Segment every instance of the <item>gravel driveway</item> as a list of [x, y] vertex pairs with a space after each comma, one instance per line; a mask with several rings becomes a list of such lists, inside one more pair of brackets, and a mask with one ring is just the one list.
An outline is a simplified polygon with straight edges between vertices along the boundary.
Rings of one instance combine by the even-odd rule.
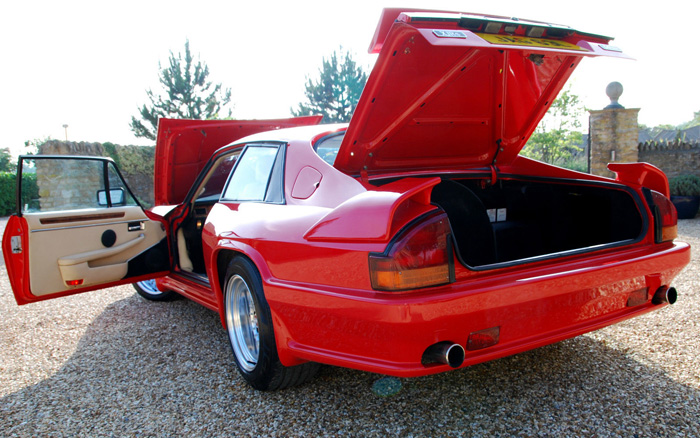
[[394, 397], [378, 397], [370, 389], [380, 375], [325, 366], [317, 379], [305, 386], [275, 393], [260, 393], [249, 388], [236, 373], [227, 341], [216, 314], [188, 300], [165, 303], [147, 303], [126, 286], [21, 307], [15, 306], [4, 266], [0, 272], [0, 436], [353, 436], [624, 436], [700, 436], [700, 218], [679, 223], [681, 238], [694, 245], [692, 263], [674, 282], [680, 297], [675, 305], [593, 333], [519, 355], [436, 376], [400, 380], [404, 388]]

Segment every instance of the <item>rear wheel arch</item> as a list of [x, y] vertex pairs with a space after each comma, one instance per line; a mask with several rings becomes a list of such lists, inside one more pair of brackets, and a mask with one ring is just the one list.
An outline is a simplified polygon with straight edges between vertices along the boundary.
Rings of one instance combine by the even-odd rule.
[[261, 269], [260, 262], [256, 262], [254, 258], [241, 251], [230, 249], [220, 249], [216, 255], [216, 270], [213, 274], [216, 280], [217, 285], [211, 285], [215, 293], [216, 293], [220, 316], [222, 324], [225, 328], [224, 301], [224, 296], [228, 269], [232, 261], [237, 258], [241, 258], [249, 261], [263, 280], [265, 278]]
[[249, 384], [258, 390], [274, 390], [302, 384], [312, 378], [320, 366], [312, 361], [289, 367], [282, 364], [279, 357], [276, 335], [272, 313], [265, 297], [262, 278], [256, 265], [251, 259], [234, 251], [217, 261], [228, 261], [223, 279], [223, 305], [221, 314], [229, 339], [238, 371]]
[[224, 298], [226, 282], [226, 276], [228, 268], [233, 259], [237, 257], [243, 257], [250, 260], [246, 255], [241, 252], [227, 249], [219, 250], [216, 256], [216, 260], [215, 271], [211, 280], [216, 280], [216, 284], [212, 284], [212, 288], [216, 295], [217, 302], [221, 323], [224, 328], [226, 328], [225, 312], [224, 305]]
[[[217, 303], [222, 327], [226, 328], [226, 322], [224, 297], [226, 284], [228, 267], [235, 258], [239, 257], [248, 261], [254, 266], [261, 278], [264, 286], [265, 280], [271, 275], [268, 270], [263, 271], [261, 267], [266, 270], [267, 266], [261, 256], [258, 261], [244, 252], [226, 248], [220, 250], [216, 256], [216, 270], [213, 274], [218, 284], [212, 284], [212, 288], [216, 294]], [[293, 366], [305, 363], [305, 361], [301, 360], [290, 353], [286, 347], [286, 340], [289, 333], [285, 320], [275, 313], [274, 309], [270, 307], [270, 311], [275, 322], [275, 334], [278, 354], [282, 362], [287, 366]], [[266, 295], [263, 287], [263, 293], [267, 299]]]

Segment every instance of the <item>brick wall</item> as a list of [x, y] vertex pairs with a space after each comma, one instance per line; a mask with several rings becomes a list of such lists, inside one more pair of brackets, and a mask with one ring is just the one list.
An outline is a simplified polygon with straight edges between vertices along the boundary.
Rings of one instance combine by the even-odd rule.
[[653, 142], [639, 143], [638, 147], [639, 155], [638, 161], [650, 163], [664, 171], [669, 178], [683, 174], [692, 174], [700, 177], [700, 142], [687, 142], [675, 141], [673, 142]]
[[639, 129], [637, 120], [639, 109], [612, 108], [600, 110], [590, 111], [589, 126], [589, 136], [590, 148], [589, 165], [590, 173], [601, 176], [614, 177], [614, 173], [607, 170], [607, 164], [611, 162], [637, 162], [639, 153], [638, 146]]

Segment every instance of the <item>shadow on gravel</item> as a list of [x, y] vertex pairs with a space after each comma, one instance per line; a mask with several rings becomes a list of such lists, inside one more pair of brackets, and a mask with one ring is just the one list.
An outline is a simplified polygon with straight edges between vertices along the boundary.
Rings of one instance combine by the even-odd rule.
[[[94, 436], [423, 436], [593, 436], [694, 435], [700, 428], [700, 390], [677, 383], [661, 371], [647, 367], [602, 343], [585, 336], [519, 355], [449, 373], [414, 379], [401, 379], [404, 388], [398, 395], [385, 399], [372, 395], [371, 386], [379, 375], [325, 366], [317, 379], [305, 386], [275, 393], [259, 393], [247, 387], [235, 371], [226, 337], [216, 314], [187, 300], [165, 303], [148, 303], [135, 295], [110, 305], [90, 326], [74, 354], [57, 373], [50, 378], [0, 399], [0, 428], [5, 436]], [[679, 410], [676, 406], [694, 406], [693, 412]]]

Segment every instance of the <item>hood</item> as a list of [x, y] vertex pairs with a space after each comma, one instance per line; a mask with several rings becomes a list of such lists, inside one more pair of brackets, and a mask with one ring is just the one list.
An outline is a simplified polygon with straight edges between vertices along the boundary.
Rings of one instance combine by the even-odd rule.
[[181, 203], [189, 191], [197, 176], [216, 150], [244, 137], [261, 132], [306, 125], [315, 125], [321, 122], [322, 115], [282, 119], [262, 120], [205, 120], [171, 119], [163, 118], [159, 119], [156, 147], [156, 154], [154, 174], [154, 195], [156, 205], [172, 205]]
[[334, 165], [340, 170], [352, 175], [487, 167], [512, 162], [582, 58], [593, 56], [628, 57], [608, 44], [612, 38], [579, 32], [566, 26], [503, 17], [426, 11], [402, 12], [396, 9], [386, 9], [380, 21], [370, 51], [379, 51], [379, 56], [356, 108]]

